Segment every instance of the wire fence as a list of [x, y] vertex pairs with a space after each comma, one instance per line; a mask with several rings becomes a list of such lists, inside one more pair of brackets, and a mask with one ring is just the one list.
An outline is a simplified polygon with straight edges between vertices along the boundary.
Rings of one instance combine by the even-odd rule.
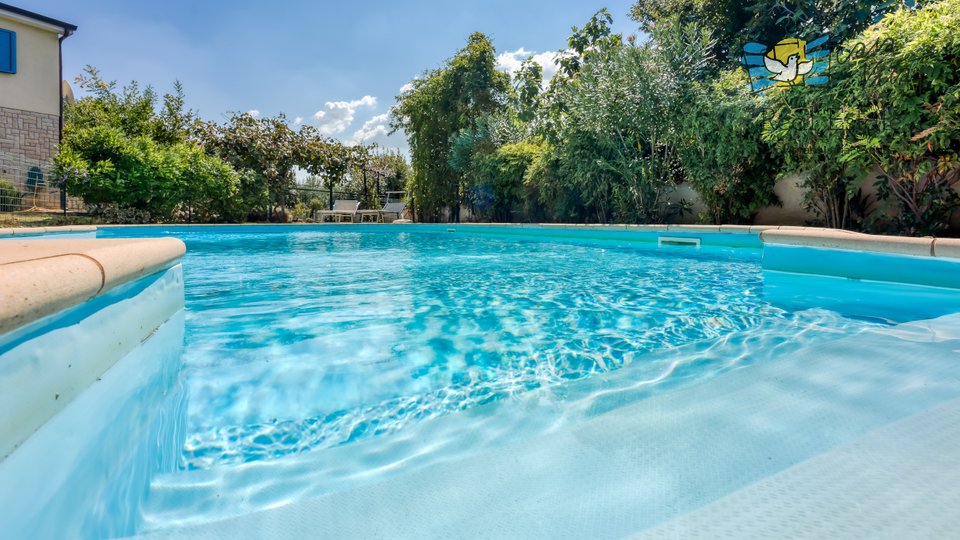
[[4, 156], [0, 163], [0, 212], [21, 212], [25, 211], [48, 212], [66, 211], [71, 212], [83, 212], [87, 208], [80, 198], [70, 196], [62, 192], [53, 177], [49, 164]]
[[[3, 153], [0, 157], [0, 213], [30, 212], [47, 213], [61, 212], [76, 213], [84, 213], [89, 210], [82, 199], [63, 192], [57, 184], [49, 163], [33, 162]], [[293, 194], [297, 202], [303, 203], [310, 211], [311, 218], [320, 210], [331, 210], [336, 200], [356, 200], [361, 202], [361, 209], [380, 209], [385, 203], [398, 200], [397, 192], [374, 190], [372, 184], [367, 191], [332, 190], [322, 187], [298, 186], [293, 189]]]

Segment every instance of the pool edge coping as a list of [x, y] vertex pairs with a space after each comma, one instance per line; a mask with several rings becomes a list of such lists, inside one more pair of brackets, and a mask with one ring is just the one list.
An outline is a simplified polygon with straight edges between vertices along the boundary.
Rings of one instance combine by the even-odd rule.
[[90, 225], [80, 225], [78, 226], [62, 226], [40, 227], [14, 227], [0, 228], [0, 237], [36, 237], [51, 234], [80, 233], [95, 232], [98, 226]]
[[91, 300], [119, 286], [166, 269], [181, 259], [185, 252], [185, 245], [181, 240], [173, 238], [107, 239], [43, 239], [31, 238], [4, 240], [4, 250], [0, 251], [0, 336], [37, 320]]
[[[0, 334], [4, 334], [31, 322], [89, 300], [117, 286], [161, 270], [182, 257], [186, 248], [181, 240], [173, 238], [97, 239], [43, 239], [48, 235], [96, 232], [98, 228], [111, 229], [115, 228], [253, 226], [266, 228], [300, 226], [332, 230], [349, 224], [331, 223], [303, 224], [161, 224], [0, 228], [0, 236], [7, 245], [15, 243], [14, 249], [0, 252]], [[454, 224], [402, 224], [407, 227], [437, 227], [475, 229], [487, 228], [672, 233], [711, 235], [756, 235], [762, 245], [793, 246], [865, 252], [928, 258], [960, 260], [960, 239], [927, 237], [908, 237], [873, 235], [844, 230], [812, 227], [764, 225], [585, 224], [458, 223]], [[373, 229], [393, 224], [368, 224], [351, 224]]]

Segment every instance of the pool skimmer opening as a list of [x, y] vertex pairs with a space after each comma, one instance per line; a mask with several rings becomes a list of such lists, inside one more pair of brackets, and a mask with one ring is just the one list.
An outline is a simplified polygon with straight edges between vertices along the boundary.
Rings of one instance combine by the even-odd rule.
[[670, 246], [694, 247], [699, 248], [701, 245], [701, 239], [697, 238], [661, 236], [658, 239], [658, 247]]

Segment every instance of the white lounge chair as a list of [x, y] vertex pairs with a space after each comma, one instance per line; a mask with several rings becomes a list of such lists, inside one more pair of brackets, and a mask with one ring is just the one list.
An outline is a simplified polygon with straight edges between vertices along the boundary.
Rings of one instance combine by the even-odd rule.
[[336, 217], [338, 222], [342, 222], [344, 217], [349, 217], [352, 223], [358, 213], [360, 204], [359, 200], [336, 200], [332, 210], [324, 210], [317, 212], [321, 222], [325, 221], [326, 217]]
[[405, 208], [405, 202], [399, 201], [401, 202], [387, 202], [381, 210], [363, 210], [359, 211], [360, 221], [363, 222], [365, 216], [370, 216], [375, 217], [377, 222], [384, 222], [384, 216], [395, 216], [395, 219], [400, 219]]

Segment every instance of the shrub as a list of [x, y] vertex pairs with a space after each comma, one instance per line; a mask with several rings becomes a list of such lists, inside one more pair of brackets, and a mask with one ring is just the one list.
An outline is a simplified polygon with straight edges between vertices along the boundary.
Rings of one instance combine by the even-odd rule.
[[195, 119], [192, 112], [184, 109], [182, 89], [177, 83], [175, 93], [163, 96], [162, 105], [158, 105], [158, 95], [149, 87], [142, 89], [134, 82], [119, 92], [114, 84], [103, 81], [95, 69], [89, 67], [85, 76], [80, 78], [80, 86], [90, 94], [70, 104], [65, 111], [64, 139], [55, 162], [55, 175], [71, 194], [81, 197], [107, 220], [122, 222], [172, 220], [182, 217], [207, 221], [233, 219], [242, 214], [236, 202], [239, 185], [238, 175], [229, 165], [207, 153], [189, 134]]
[[237, 213], [231, 204], [237, 192], [237, 176], [233, 169], [216, 158], [206, 155], [201, 148], [189, 143], [162, 145], [148, 137], [130, 137], [111, 127], [101, 126], [85, 129], [74, 133], [57, 158], [58, 169], [70, 193], [80, 196], [86, 203], [100, 207], [114, 206], [134, 211], [128, 215], [147, 216], [152, 220], [166, 221], [174, 219], [181, 208], [203, 220], [232, 219]]
[[960, 0], [945, 0], [917, 10], [904, 9], [890, 15], [844, 46], [844, 51], [862, 51], [858, 53], [841, 53], [834, 58], [828, 87], [793, 87], [772, 99], [765, 135], [785, 161], [784, 171], [806, 172], [813, 207], [821, 212], [828, 226], [847, 227], [856, 221], [859, 181], [873, 167], [882, 173], [877, 185], [879, 196], [898, 210], [892, 230], [909, 234], [931, 234], [943, 230], [960, 202], [955, 189], [960, 180], [957, 150], [960, 146], [960, 79], [960, 35], [954, 30], [960, 26]]
[[528, 142], [505, 144], [491, 153], [480, 158], [477, 165], [478, 173], [471, 191], [471, 204], [481, 212], [481, 216], [486, 220], [505, 222], [513, 221], [515, 213], [521, 211], [524, 176], [528, 168], [540, 150], [538, 145]]
[[13, 212], [21, 209], [22, 199], [22, 194], [17, 188], [7, 181], [1, 178], [0, 179], [0, 212]]
[[724, 73], [716, 80], [694, 86], [689, 99], [690, 105], [678, 120], [682, 123], [679, 146], [679, 155], [686, 179], [700, 196], [708, 211], [710, 220], [715, 223], [750, 223], [760, 209], [779, 202], [773, 190], [779, 167], [773, 159], [768, 145], [761, 140], [763, 124], [763, 100], [750, 93], [748, 81], [742, 71]]
[[836, 124], [849, 132], [840, 159], [845, 162], [865, 162], [878, 168], [882, 174], [877, 186], [881, 197], [894, 203], [900, 211], [895, 224], [899, 231], [915, 234], [933, 234], [948, 227], [951, 214], [960, 204], [956, 188], [960, 180], [960, 163], [957, 158], [960, 147], [960, 70], [960, 33], [960, 0], [945, 0], [917, 10], [902, 10], [889, 16], [857, 38], [849, 49], [853, 50], [861, 43], [874, 54], [853, 57], [842, 66], [843, 75], [835, 90], [845, 95], [836, 117]]

